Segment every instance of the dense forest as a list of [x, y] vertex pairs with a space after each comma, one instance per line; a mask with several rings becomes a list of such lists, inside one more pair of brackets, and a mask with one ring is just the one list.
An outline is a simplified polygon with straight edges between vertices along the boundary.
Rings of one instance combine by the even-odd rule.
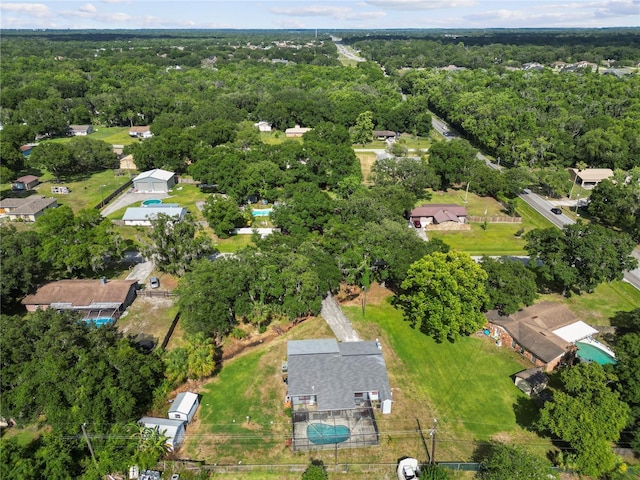
[[[629, 255], [640, 238], [640, 82], [638, 74], [604, 75], [605, 63], [635, 67], [640, 59], [637, 31], [528, 32], [344, 32], [343, 38], [369, 60], [345, 67], [339, 61], [335, 44], [326, 34], [270, 32], [2, 32], [3, 91], [0, 100], [2, 183], [38, 168], [60, 178], [116, 168], [117, 160], [108, 144], [88, 138], [59, 143], [48, 140], [66, 136], [69, 124], [90, 124], [101, 127], [150, 125], [154, 137], [127, 145], [139, 169], [166, 168], [213, 187], [204, 204], [202, 215], [219, 239], [228, 237], [234, 228], [248, 226], [247, 203], [272, 203], [271, 222], [279, 231], [214, 262], [212, 241], [192, 217], [175, 226], [161, 215], [150, 230], [151, 245], [137, 245], [164, 272], [179, 276], [178, 293], [186, 346], [147, 354], [113, 328], [95, 329], [71, 315], [42, 312], [24, 318], [1, 316], [2, 414], [23, 425], [38, 421], [50, 430], [28, 447], [9, 440], [2, 448], [2, 462], [12, 478], [96, 478], [134, 462], [151, 466], [164, 452], [161, 438], [152, 438], [131, 424], [184, 380], [206, 378], [216, 371], [216, 348], [243, 321], [264, 330], [270, 323], [318, 314], [322, 297], [342, 283], [367, 288], [376, 280], [393, 290], [406, 319], [421, 333], [452, 342], [482, 327], [488, 308], [511, 314], [543, 293], [576, 295], [622, 277], [622, 272], [637, 265]], [[522, 188], [541, 186], [550, 196], [566, 196], [571, 185], [566, 167], [614, 168], [616, 176], [595, 188], [589, 212], [594, 222], [557, 229], [534, 229], [525, 236], [527, 253], [541, 262], [529, 265], [485, 258], [479, 265], [439, 240], [422, 241], [407, 225], [408, 212], [436, 190], [465, 185], [479, 195], [496, 197], [510, 210]], [[113, 225], [95, 210], [74, 212], [66, 205], [41, 216], [34, 228], [1, 227], [2, 306], [17, 311], [20, 299], [40, 284], [53, 279], [93, 277], [122, 270], [124, 240]], [[567, 395], [609, 397], [621, 426], [597, 445], [602, 458], [613, 461], [606, 443], [616, 439], [629, 416], [625, 440], [640, 446], [637, 384], [638, 310], [615, 346], [621, 359], [617, 374], [587, 371], [583, 374], [605, 378], [611, 385], [575, 392], [573, 378], [565, 378]], [[428, 150], [407, 158], [408, 149], [374, 162], [366, 185], [353, 146], [371, 141], [373, 128], [431, 137], [431, 111], [444, 118], [466, 138], [446, 142], [434, 136]], [[253, 124], [263, 119], [271, 123], [277, 136], [292, 126], [314, 127], [300, 139], [266, 144]], [[77, 429], [85, 422], [101, 452], [93, 460]], [[597, 66], [554, 71], [551, 63], [589, 61]], [[507, 168], [494, 170], [475, 157], [480, 148]], [[555, 431], [555, 418], [549, 412], [539, 431]], [[21, 154], [21, 144], [40, 142], [28, 158]], [[452, 280], [462, 286], [455, 296], [447, 293]], [[89, 361], [101, 375], [87, 379]], [[526, 69], [529, 62], [542, 62], [542, 68]], [[577, 444], [581, 454], [593, 446]], [[440, 69], [452, 64], [465, 68]]]

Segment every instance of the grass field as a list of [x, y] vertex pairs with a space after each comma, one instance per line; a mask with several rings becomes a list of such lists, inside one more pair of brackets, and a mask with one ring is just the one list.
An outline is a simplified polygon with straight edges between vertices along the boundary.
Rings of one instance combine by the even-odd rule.
[[[113, 145], [125, 145], [139, 141], [139, 139], [128, 136], [129, 127], [96, 127], [94, 132], [87, 137], [96, 140], [101, 140]], [[71, 137], [63, 137], [46, 140], [43, 142], [65, 143], [76, 137], [69, 136]]]
[[552, 301], [564, 302], [580, 319], [591, 325], [598, 326], [606, 326], [611, 325], [611, 318], [621, 312], [628, 312], [640, 307], [640, 291], [630, 284], [622, 281], [615, 281], [617, 282], [605, 283], [598, 286], [593, 293], [588, 294], [576, 295], [566, 298], [559, 295], [543, 295], [542, 298]]
[[371, 172], [371, 168], [376, 160], [377, 156], [374, 152], [356, 152], [356, 156], [360, 161], [361, 168], [363, 180], [363, 183], [368, 184], [370, 183], [369, 179]]
[[42, 183], [36, 189], [38, 193], [47, 197], [55, 197], [58, 201], [59, 205], [69, 205], [74, 212], [87, 208], [92, 208], [100, 203], [101, 199], [107, 196], [128, 181], [129, 177], [125, 175], [116, 176], [112, 170], [107, 170], [86, 176], [78, 176], [70, 177], [62, 184], [70, 189], [70, 194], [51, 194], [51, 186], [58, 185], [62, 185], [49, 176], [42, 177]]
[[[438, 460], [468, 458], [475, 447], [475, 441], [497, 437], [540, 444], [542, 449], [549, 449], [549, 444], [519, 426], [517, 422], [527, 425], [532, 421], [524, 402], [525, 398], [513, 384], [509, 376], [527, 366], [519, 356], [509, 350], [496, 348], [492, 342], [483, 337], [471, 337], [455, 344], [439, 344], [410, 328], [397, 311], [387, 303], [366, 306], [366, 319], [358, 306], [344, 309], [364, 339], [381, 338], [394, 398], [393, 414], [377, 417], [381, 443], [380, 447], [323, 451], [301, 454], [293, 454], [285, 443], [290, 434], [290, 420], [283, 410], [285, 387], [281, 379], [280, 367], [286, 356], [286, 339], [324, 338], [333, 336], [320, 318], [308, 320], [282, 336], [224, 364], [220, 374], [203, 388], [199, 417], [188, 433], [189, 441], [183, 450], [184, 456], [217, 464], [308, 463], [309, 457], [321, 459], [328, 465], [338, 463], [394, 465], [403, 454], [426, 458], [422, 441], [416, 431], [417, 419], [427, 431], [434, 417], [439, 420], [438, 443]], [[372, 478], [364, 474], [353, 478]], [[287, 478], [276, 475], [267, 478]]]

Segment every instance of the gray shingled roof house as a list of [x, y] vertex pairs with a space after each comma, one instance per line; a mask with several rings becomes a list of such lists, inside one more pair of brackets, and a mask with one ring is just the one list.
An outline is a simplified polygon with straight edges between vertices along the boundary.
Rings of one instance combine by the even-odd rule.
[[[374, 341], [354, 342], [338, 342], [334, 339], [288, 341], [287, 346], [288, 391], [287, 400], [291, 402], [294, 437], [294, 450], [329, 447], [356, 447], [379, 444], [373, 409], [378, 407], [384, 414], [391, 413], [392, 396], [385, 363], [379, 343]], [[346, 428], [349, 433], [343, 440], [332, 442], [326, 438], [318, 438], [317, 432], [332, 428]]]
[[0, 201], [0, 215], [7, 215], [11, 221], [28, 221], [35, 222], [47, 209], [57, 207], [57, 200], [53, 198], [46, 198], [40, 195], [32, 195], [28, 197], [16, 198], [6, 198]]

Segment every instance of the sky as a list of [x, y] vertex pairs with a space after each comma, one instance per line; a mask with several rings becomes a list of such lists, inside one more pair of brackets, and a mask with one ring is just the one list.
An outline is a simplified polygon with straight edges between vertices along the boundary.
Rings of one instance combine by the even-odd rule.
[[55, 29], [129, 29], [174, 28], [291, 29], [471, 28], [563, 28], [640, 27], [640, 0], [336, 0], [332, 1], [320, 0], [261, 1], [247, 0], [180, 0], [166, 1], [144, 0], [107, 0], [73, 1], [60, 0], [26, 1], [0, 1], [0, 28]]

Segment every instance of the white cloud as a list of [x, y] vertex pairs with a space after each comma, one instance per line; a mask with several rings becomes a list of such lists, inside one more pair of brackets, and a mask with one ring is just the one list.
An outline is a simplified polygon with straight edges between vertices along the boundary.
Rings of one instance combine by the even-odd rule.
[[0, 3], [0, 11], [7, 12], [14, 12], [20, 14], [24, 14], [41, 18], [48, 17], [52, 15], [52, 14], [48, 7], [41, 3]]
[[89, 13], [93, 13], [97, 12], [97, 10], [95, 6], [92, 4], [88, 3], [78, 9], [80, 10], [80, 11]]
[[295, 17], [326, 17], [338, 20], [362, 20], [380, 18], [387, 14], [381, 11], [373, 12], [355, 11], [349, 7], [343, 7], [323, 5], [309, 5], [311, 6], [295, 7], [289, 8], [273, 7], [269, 9], [270, 12], [279, 15]]
[[397, 10], [425, 10], [446, 9], [464, 7], [471, 7], [477, 5], [477, 0], [365, 0], [365, 3], [376, 7]]

